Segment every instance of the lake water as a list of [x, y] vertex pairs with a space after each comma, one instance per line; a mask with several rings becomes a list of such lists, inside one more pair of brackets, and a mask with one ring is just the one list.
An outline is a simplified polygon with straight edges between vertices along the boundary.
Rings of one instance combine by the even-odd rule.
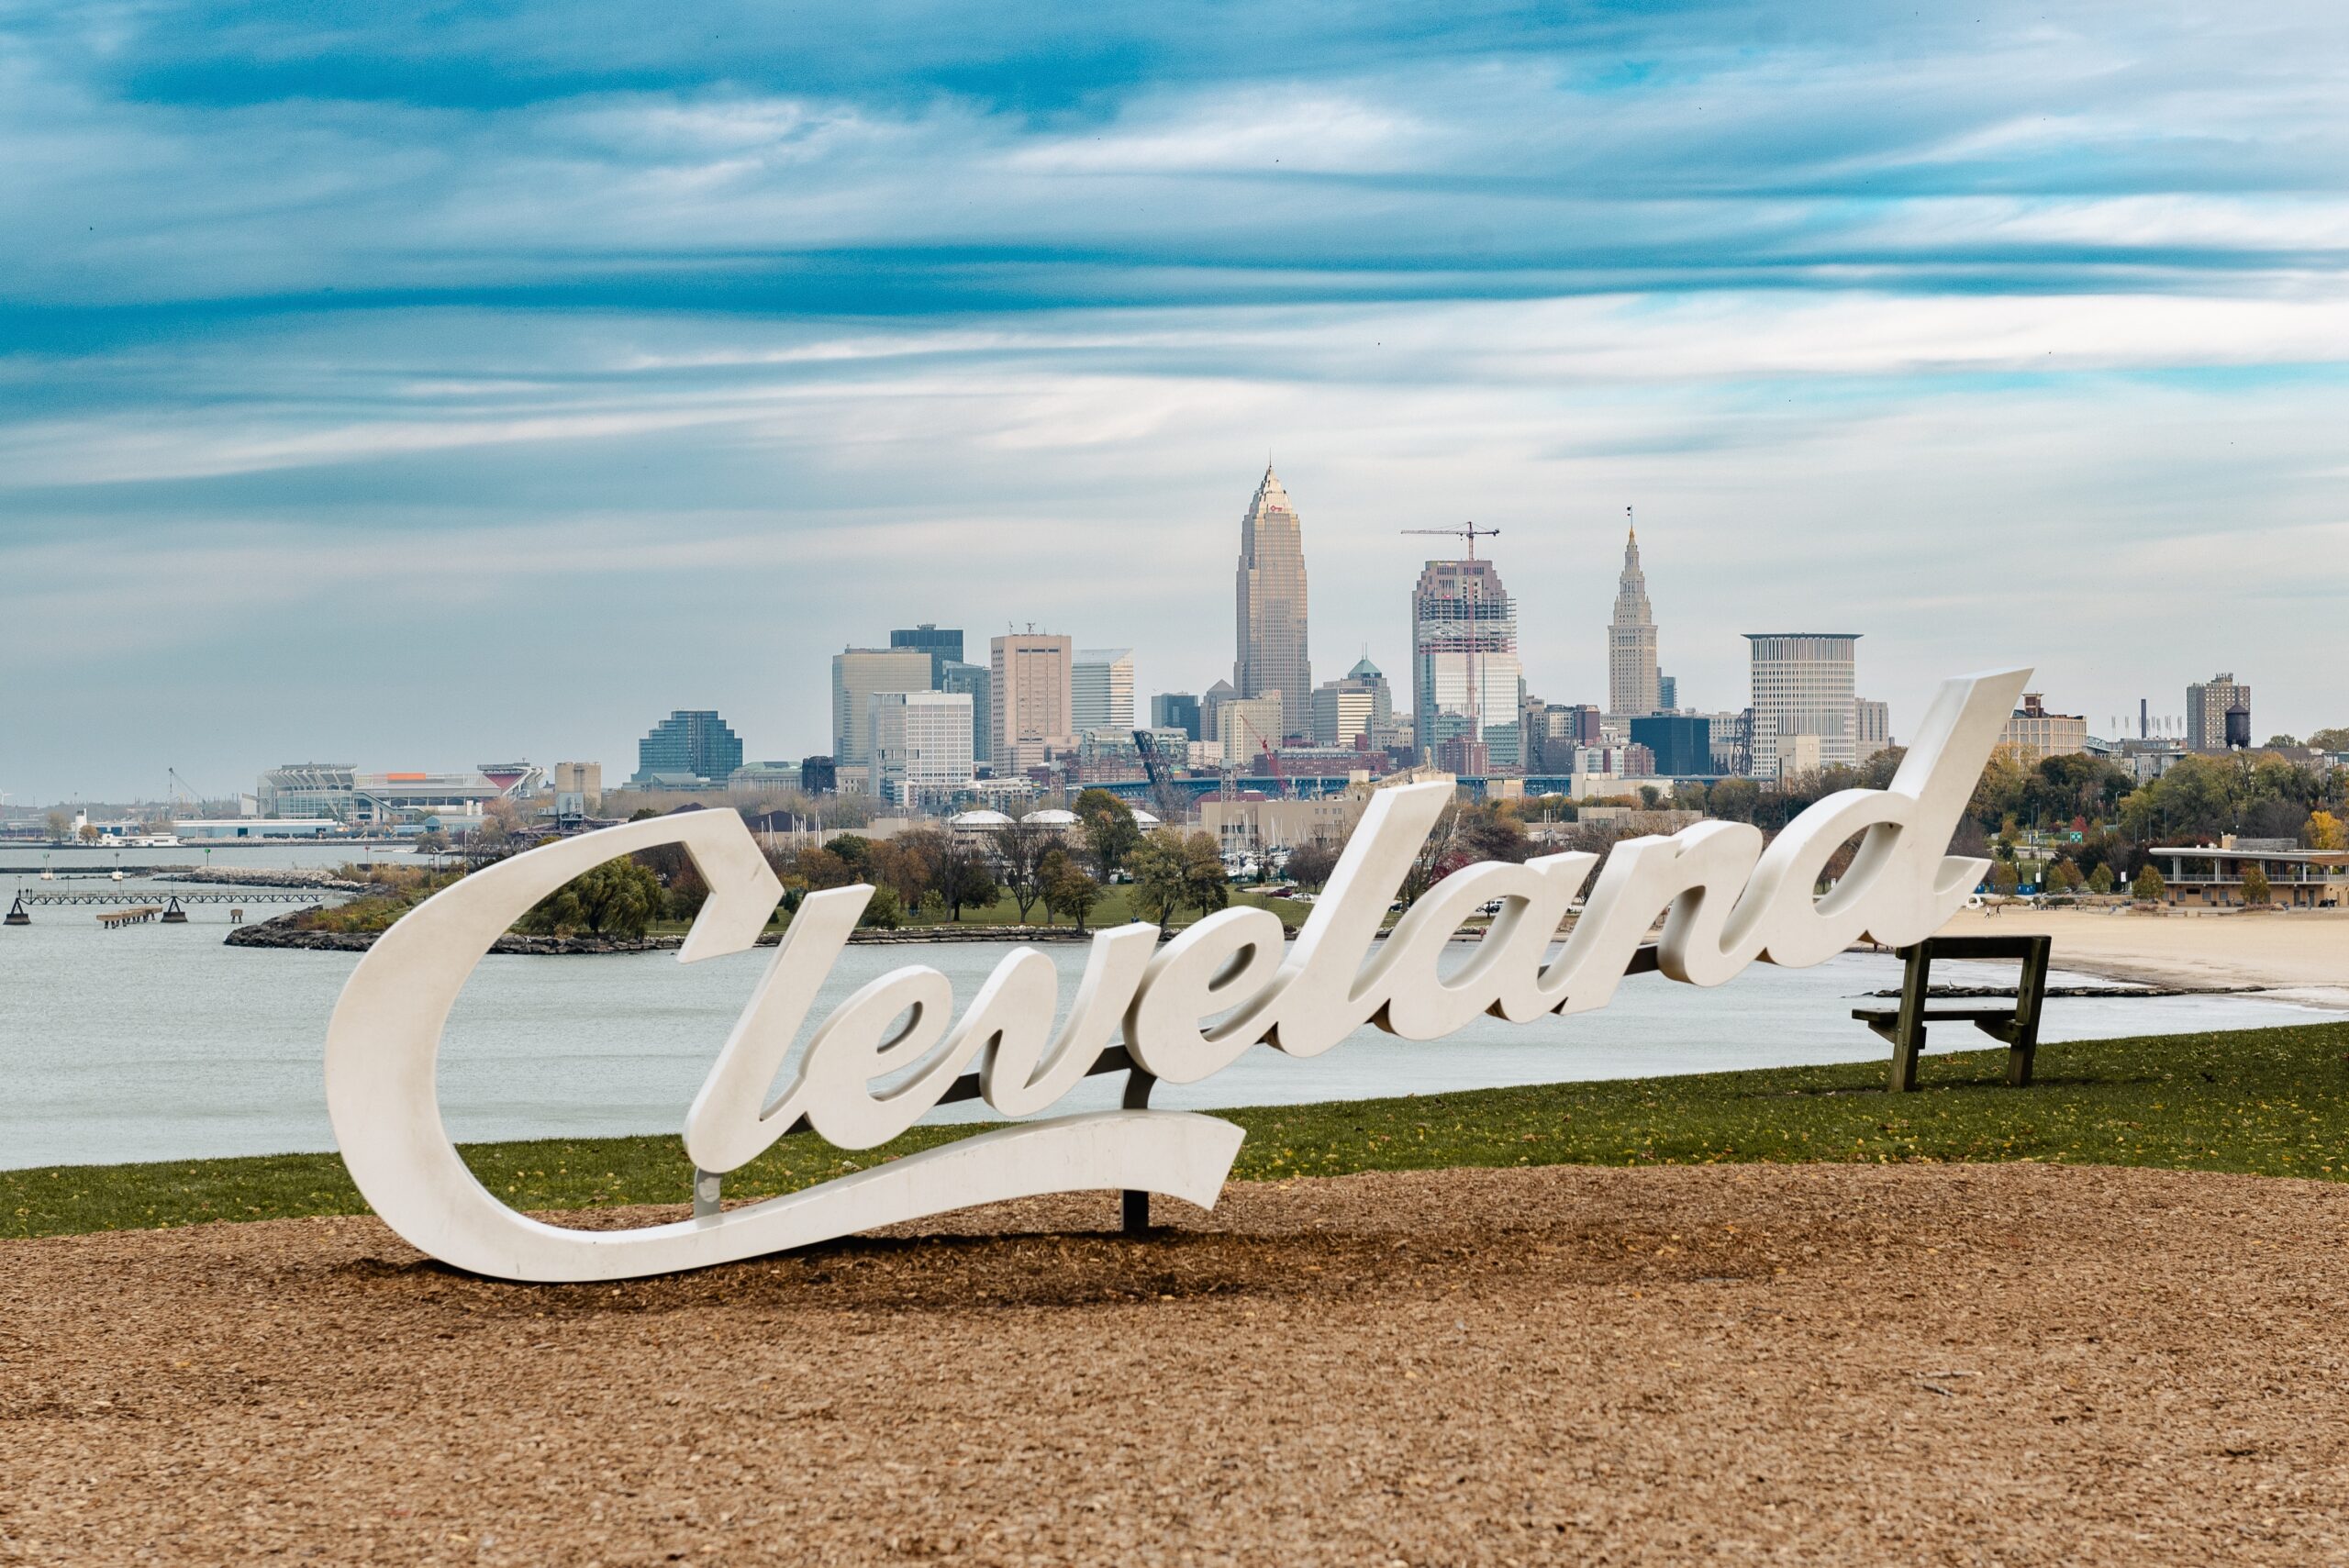
[[[330, 1149], [320, 1058], [328, 1018], [358, 955], [226, 947], [227, 907], [199, 906], [185, 925], [100, 929], [88, 907], [38, 907], [30, 928], [0, 928], [0, 1168]], [[1367, 1029], [1323, 1057], [1300, 1062], [1259, 1049], [1203, 1084], [1161, 1087], [1153, 1105], [1196, 1108], [1437, 1093], [1478, 1087], [1884, 1058], [1887, 1047], [1848, 1014], [1862, 994], [1899, 982], [1893, 958], [1849, 953], [1807, 972], [1757, 965], [1718, 990], [1680, 986], [1653, 974], [1630, 978], [1606, 1010], [1520, 1026], [1486, 1018], [1440, 1042], [1406, 1043]], [[493, 957], [483, 961], [451, 1019], [440, 1064], [441, 1104], [451, 1133], [463, 1140], [674, 1131], [773, 949], [685, 966], [670, 953], [564, 958]], [[2053, 1040], [2321, 1021], [2339, 1016], [2255, 996], [2050, 1000], [2043, 1037]], [[819, 1011], [889, 969], [919, 962], [941, 970], [964, 1001], [1006, 951], [996, 943], [850, 947], [826, 985]], [[238, 864], [330, 863], [313, 847], [237, 851]], [[1114, 1106], [1121, 1076], [1085, 1084], [1065, 1108]], [[1085, 959], [1081, 946], [1053, 944], [1067, 1000]], [[2012, 978], [2012, 966], [1949, 964], [1936, 978]], [[0, 861], [0, 890], [58, 890]], [[1971, 1029], [1943, 1029], [1943, 1044], [1985, 1042]], [[129, 879], [123, 887], [166, 893], [175, 885]], [[974, 1105], [932, 1114], [985, 1115]]]

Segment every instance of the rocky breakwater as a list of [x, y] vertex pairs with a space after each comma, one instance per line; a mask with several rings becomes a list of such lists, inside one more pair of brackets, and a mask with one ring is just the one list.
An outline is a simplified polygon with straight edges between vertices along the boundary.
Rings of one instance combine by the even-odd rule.
[[[299, 924], [303, 912], [297, 911], [232, 929], [224, 940], [227, 946], [357, 952], [369, 950], [382, 933], [371, 931], [337, 931], [306, 929]], [[587, 936], [555, 937], [508, 933], [496, 940], [490, 951], [504, 954], [559, 955], [627, 953], [674, 950], [682, 944], [682, 935], [664, 935], [633, 939], [610, 939]]]
[[[1073, 942], [1089, 940], [1091, 935], [1064, 929], [1003, 927], [949, 927], [891, 930], [860, 929], [848, 940], [856, 944], [906, 945], [944, 942]], [[301, 928], [299, 911], [232, 929], [224, 941], [231, 946], [356, 952], [370, 950], [381, 933], [326, 931]], [[557, 937], [507, 933], [492, 945], [492, 953], [553, 956], [630, 953], [675, 950], [683, 943], [681, 933], [620, 940], [580, 935]], [[773, 946], [780, 941], [781, 932], [768, 931], [759, 938], [758, 946]]]
[[328, 871], [318, 869], [201, 868], [158, 874], [156, 881], [287, 890], [312, 890], [354, 894], [362, 894], [381, 891], [374, 884], [340, 877]]

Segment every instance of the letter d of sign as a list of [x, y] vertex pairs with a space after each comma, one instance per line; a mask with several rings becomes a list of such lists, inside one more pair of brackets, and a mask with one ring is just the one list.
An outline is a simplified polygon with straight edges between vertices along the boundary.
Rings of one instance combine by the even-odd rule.
[[[1816, 964], [1865, 936], [1898, 947], [1929, 937], [1966, 897], [1987, 862], [1945, 854], [1952, 834], [2028, 670], [1970, 676], [1944, 684], [1887, 790], [1846, 790], [1814, 804], [1766, 847], [1751, 826], [1714, 822], [1617, 844], [1563, 945], [1557, 929], [1594, 864], [1581, 852], [1462, 868], [1438, 882], [1380, 942], [1386, 908], [1452, 795], [1448, 784], [1402, 785], [1375, 793], [1311, 917], [1285, 959], [1280, 922], [1264, 909], [1233, 908], [1206, 917], [1163, 948], [1146, 923], [1097, 933], [1073, 1005], [1054, 1032], [1057, 966], [1034, 948], [1012, 948], [956, 1021], [950, 982], [929, 967], [898, 968], [846, 997], [807, 1032], [822, 986], [871, 895], [863, 886], [816, 893], [805, 900], [685, 1118], [685, 1151], [702, 1170], [731, 1171], [802, 1126], [845, 1149], [874, 1148], [910, 1128], [952, 1088], [1015, 1118], [1043, 1112], [1092, 1071], [1120, 1028], [1131, 1062], [1169, 1083], [1197, 1082], [1259, 1043], [1304, 1058], [1328, 1051], [1366, 1022], [1413, 1040], [1449, 1034], [1483, 1014], [1524, 1023], [1604, 1006], [1658, 917], [1657, 968], [1670, 981], [1719, 985], [1753, 962]], [[434, 1064], [446, 1018], [473, 967], [516, 918], [573, 877], [615, 856], [673, 842], [684, 846], [712, 891], [678, 955], [685, 962], [751, 949], [781, 891], [739, 816], [721, 809], [630, 823], [535, 849], [461, 880], [396, 922], [352, 972], [328, 1030], [328, 1106], [348, 1169], [380, 1217], [408, 1241], [454, 1265], [514, 1280], [588, 1282], [722, 1263], [980, 1203], [1061, 1191], [1145, 1189], [1211, 1207], [1243, 1136], [1232, 1124], [1194, 1114], [1142, 1108], [1050, 1118], [978, 1134], [805, 1190], [686, 1221], [619, 1231], [572, 1231], [515, 1213], [475, 1180], [447, 1138], [435, 1096]], [[1448, 940], [1471, 911], [1496, 899], [1503, 906], [1475, 952], [1453, 963]], [[1824, 897], [1813, 893], [1826, 862], [1856, 836], [1853, 865]], [[803, 1030], [807, 1033], [787, 1085], [772, 1092]]]

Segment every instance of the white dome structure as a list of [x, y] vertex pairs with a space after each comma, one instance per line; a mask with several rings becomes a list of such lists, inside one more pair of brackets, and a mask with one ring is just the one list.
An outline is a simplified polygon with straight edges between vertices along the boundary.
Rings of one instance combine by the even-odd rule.
[[987, 808], [979, 808], [959, 814], [950, 819], [950, 827], [959, 829], [986, 829], [1011, 826], [1014, 820], [1006, 814]]
[[1080, 820], [1074, 812], [1058, 808], [1045, 808], [1027, 814], [1019, 819], [1023, 825], [1056, 828], [1074, 827]]

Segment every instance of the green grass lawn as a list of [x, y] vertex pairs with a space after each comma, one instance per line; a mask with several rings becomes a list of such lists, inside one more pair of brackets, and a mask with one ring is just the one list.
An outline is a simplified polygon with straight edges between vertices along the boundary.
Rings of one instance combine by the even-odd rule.
[[[1395, 1169], [1564, 1163], [1637, 1165], [1752, 1162], [2014, 1161], [2151, 1166], [2349, 1180], [2349, 1023], [2043, 1045], [2033, 1088], [2003, 1086], [2004, 1050], [1927, 1056], [1917, 1094], [1883, 1093], [1884, 1063], [1768, 1070], [1221, 1112], [1249, 1130], [1232, 1174], [1242, 1181]], [[325, 1154], [0, 1172], [0, 1236], [23, 1237], [366, 1210], [336, 1155]], [[690, 1173], [677, 1136], [476, 1144], [464, 1151], [476, 1174], [508, 1203], [525, 1210], [686, 1201]], [[729, 1197], [791, 1190], [979, 1130], [966, 1125], [918, 1130], [880, 1150], [850, 1154], [797, 1136], [727, 1178]]]

